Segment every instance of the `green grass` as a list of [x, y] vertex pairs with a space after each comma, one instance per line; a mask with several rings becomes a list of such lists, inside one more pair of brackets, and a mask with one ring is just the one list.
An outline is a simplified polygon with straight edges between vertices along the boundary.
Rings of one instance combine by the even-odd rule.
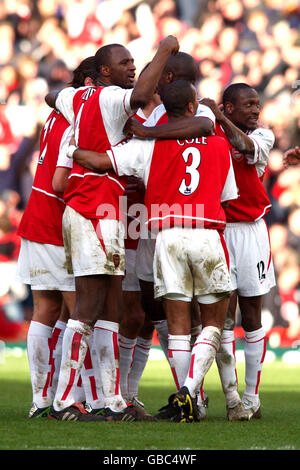
[[[209, 404], [207, 420], [201, 423], [185, 424], [164, 422], [152, 423], [71, 423], [56, 422], [45, 419], [28, 420], [27, 416], [31, 401], [31, 390], [27, 360], [25, 355], [19, 358], [7, 357], [5, 363], [0, 365], [0, 450], [146, 450], [150, 451], [187, 449], [202, 450], [300, 450], [300, 365], [286, 365], [279, 360], [264, 365], [260, 391], [263, 417], [259, 420], [231, 423], [226, 420], [225, 404], [215, 364], [209, 372], [205, 381], [205, 389], [209, 396]], [[169, 368], [165, 361], [153, 361], [148, 362], [140, 387], [140, 398], [146, 405], [149, 412], [154, 413], [167, 402], [168, 396], [175, 391]], [[243, 388], [244, 367], [242, 363], [238, 363], [238, 373], [241, 393]]]

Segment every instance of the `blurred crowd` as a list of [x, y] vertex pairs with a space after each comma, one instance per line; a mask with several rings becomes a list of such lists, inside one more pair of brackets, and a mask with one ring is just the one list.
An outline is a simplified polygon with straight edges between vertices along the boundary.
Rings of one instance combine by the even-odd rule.
[[50, 111], [43, 99], [49, 90], [59, 90], [70, 81], [73, 69], [86, 57], [94, 54], [99, 47], [108, 43], [121, 43], [130, 50], [135, 60], [138, 74], [153, 55], [160, 40], [171, 33], [178, 38], [182, 51], [190, 53], [199, 65], [199, 79], [197, 85], [199, 96], [212, 98], [219, 102], [223, 89], [231, 83], [243, 81], [254, 87], [261, 96], [261, 122], [273, 130], [276, 138], [265, 180], [265, 184], [273, 205], [271, 213], [267, 217], [278, 285], [264, 300], [264, 320], [266, 328], [284, 327], [286, 338], [296, 341], [300, 334], [300, 166], [284, 170], [282, 164], [282, 156], [285, 150], [300, 143], [300, 0], [168, 0], [1, 0], [0, 5], [0, 260], [0, 307], [9, 318], [21, 315], [30, 316], [30, 294], [21, 286], [16, 286], [11, 276], [17, 257], [19, 243], [15, 235], [16, 228], [29, 196], [38, 153], [39, 132]]

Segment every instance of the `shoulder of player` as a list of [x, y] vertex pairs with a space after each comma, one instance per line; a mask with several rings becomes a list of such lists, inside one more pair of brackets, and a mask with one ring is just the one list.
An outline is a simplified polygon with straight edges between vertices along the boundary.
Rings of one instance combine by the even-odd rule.
[[254, 137], [256, 136], [262, 138], [262, 139], [275, 140], [275, 136], [272, 130], [267, 128], [259, 127], [258, 128], [248, 133], [248, 136], [251, 137], [253, 136]]
[[145, 122], [144, 121], [144, 125], [151, 127], [156, 125], [160, 118], [166, 114], [166, 110], [164, 105], [162, 104], [161, 104], [154, 108], [152, 112]]

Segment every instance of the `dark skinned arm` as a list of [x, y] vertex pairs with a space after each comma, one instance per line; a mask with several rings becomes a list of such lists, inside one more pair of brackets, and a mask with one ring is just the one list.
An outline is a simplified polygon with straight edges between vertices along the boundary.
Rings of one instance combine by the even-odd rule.
[[73, 160], [85, 167], [99, 173], [109, 170], [113, 169], [113, 167], [110, 159], [106, 153], [100, 153], [93, 151], [81, 149], [77, 148], [73, 154]]
[[125, 135], [135, 135], [140, 138], [167, 139], [184, 139], [208, 136], [213, 134], [213, 124], [211, 120], [203, 117], [188, 117], [153, 127], [146, 127], [134, 118], [128, 120], [124, 128]]
[[231, 145], [241, 153], [245, 155], [250, 155], [254, 156], [255, 150], [254, 144], [252, 140], [240, 129], [227, 118], [218, 106], [214, 100], [207, 98], [201, 99], [201, 103], [211, 108], [216, 117], [217, 122], [221, 125]]
[[177, 40], [174, 36], [168, 36], [160, 42], [158, 49], [150, 64], [147, 68], [141, 75], [138, 80], [132, 93], [130, 103], [132, 109], [142, 108], [147, 105], [155, 93], [156, 87], [167, 61], [170, 55], [176, 55], [179, 50], [179, 44]]

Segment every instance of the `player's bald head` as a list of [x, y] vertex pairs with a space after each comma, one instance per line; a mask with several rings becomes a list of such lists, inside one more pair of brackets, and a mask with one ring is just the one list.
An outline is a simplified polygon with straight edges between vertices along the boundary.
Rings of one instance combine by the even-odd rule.
[[189, 54], [183, 52], [179, 52], [174, 56], [171, 55], [168, 59], [163, 72], [165, 74], [171, 72], [173, 75], [173, 81], [178, 80], [185, 80], [195, 84], [198, 74], [198, 69], [197, 64], [193, 57]]

